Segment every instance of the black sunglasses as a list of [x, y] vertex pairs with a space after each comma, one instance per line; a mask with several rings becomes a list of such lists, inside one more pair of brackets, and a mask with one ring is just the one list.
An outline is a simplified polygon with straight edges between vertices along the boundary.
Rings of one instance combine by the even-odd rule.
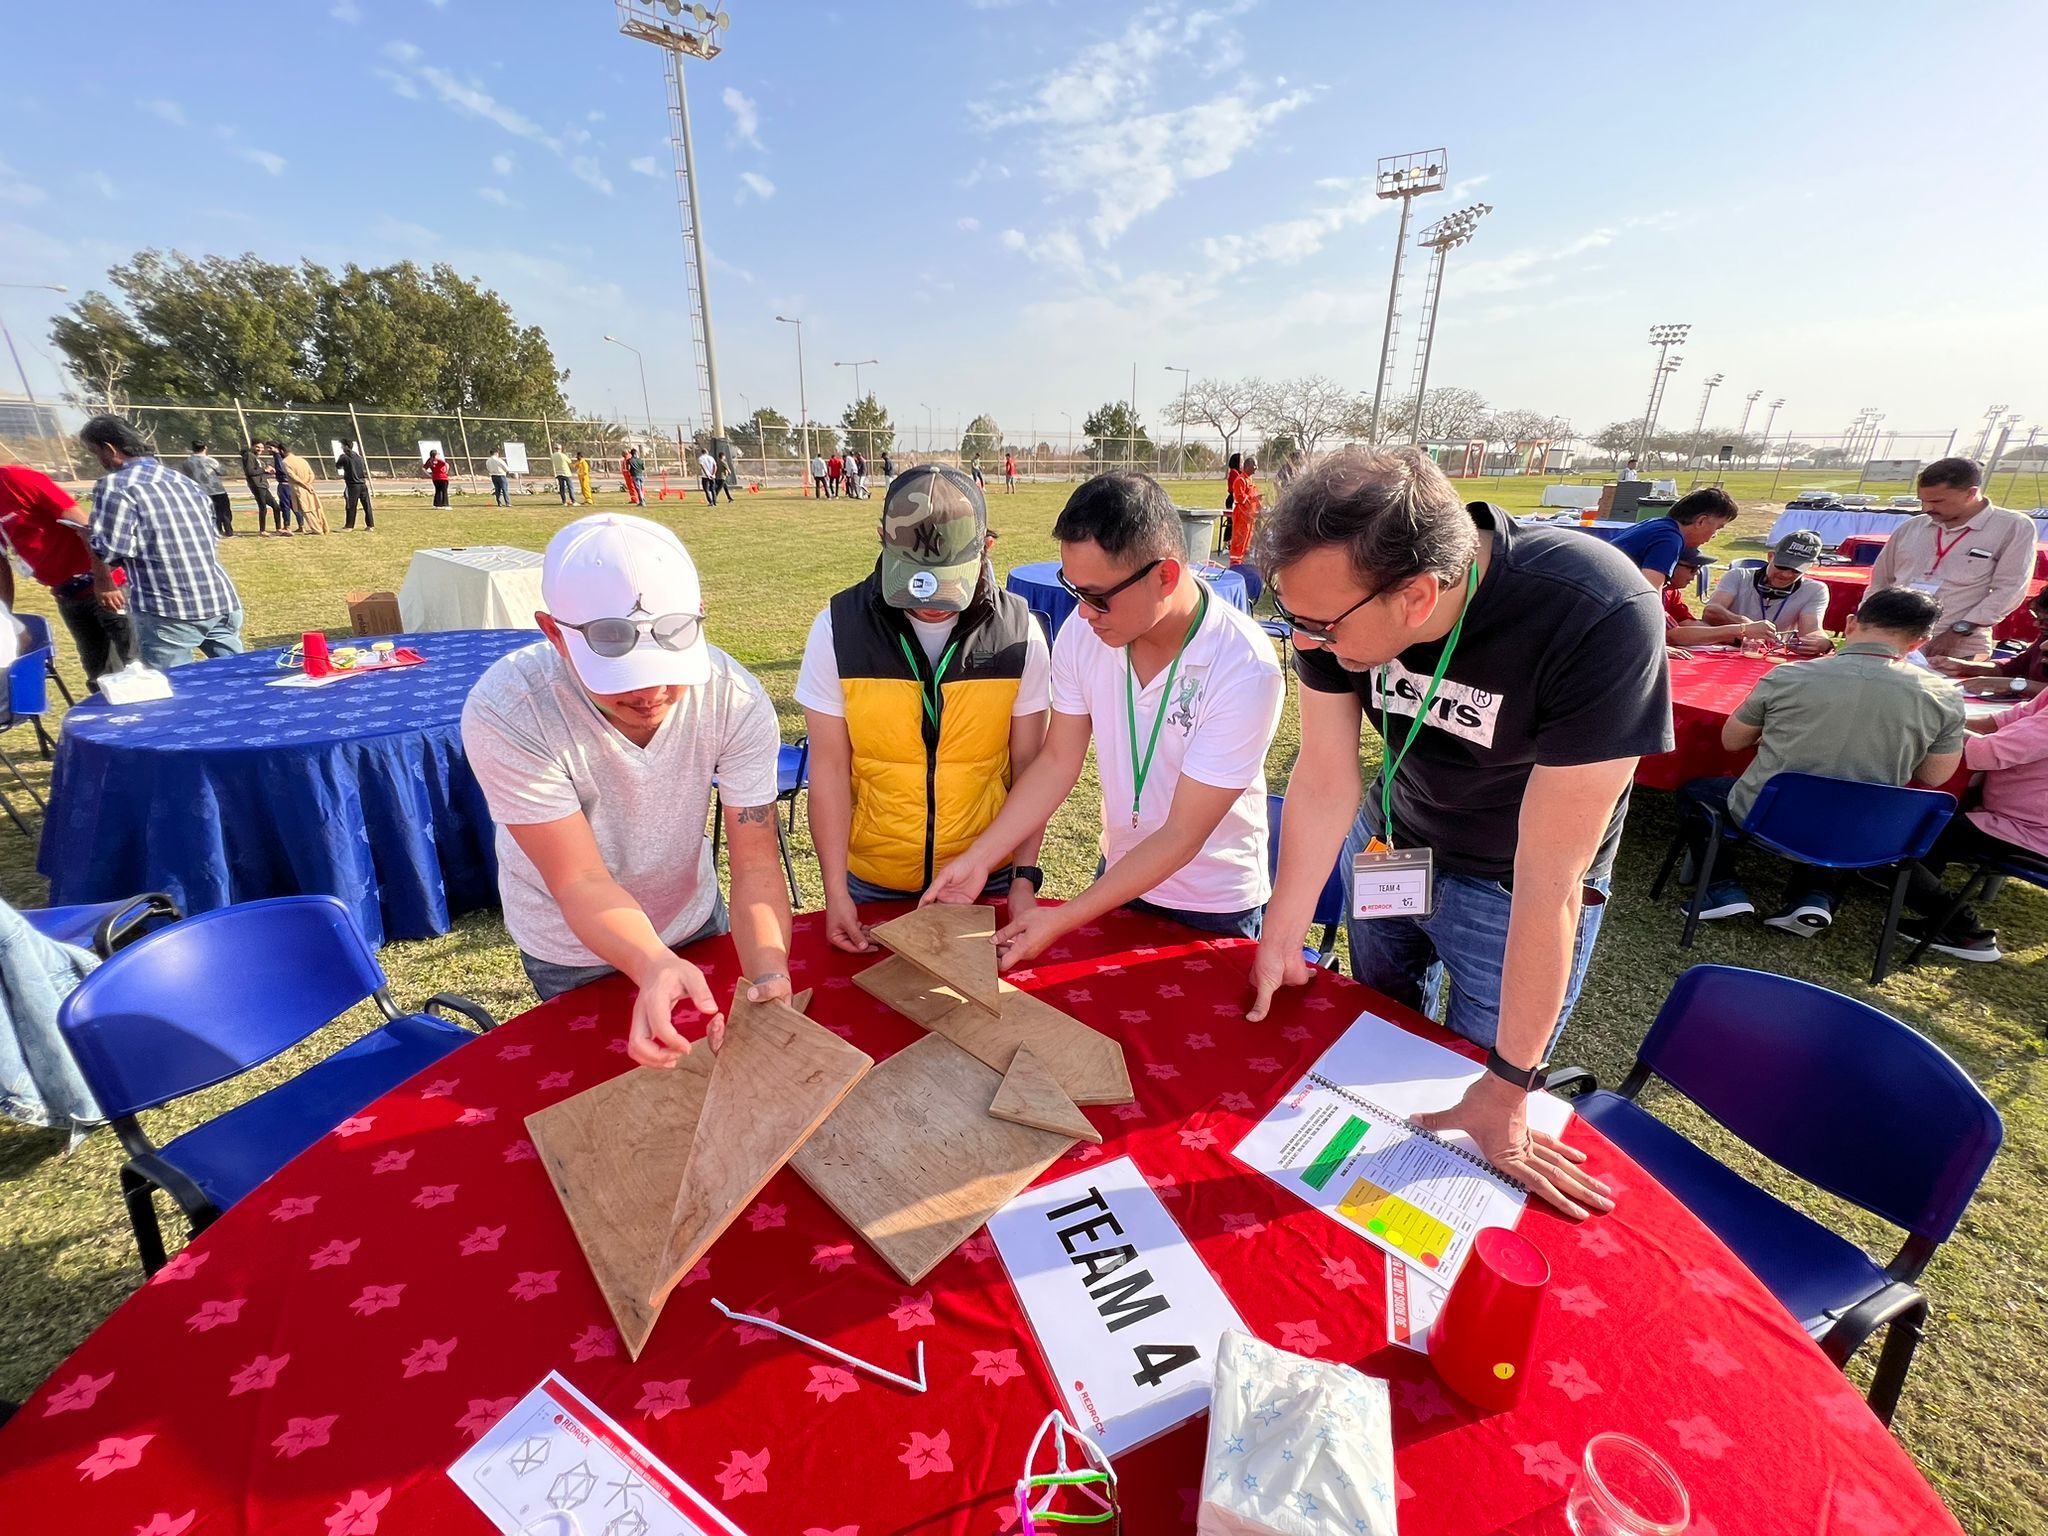
[[1380, 596], [1385, 589], [1381, 588], [1369, 593], [1334, 618], [1326, 621], [1297, 616], [1285, 606], [1276, 590], [1272, 592], [1273, 606], [1277, 615], [1290, 626], [1295, 634], [1323, 644], [1334, 643], [1334, 630], [1346, 618]]
[[594, 653], [600, 656], [614, 658], [626, 655], [636, 648], [641, 632], [647, 632], [661, 648], [673, 651], [687, 650], [697, 641], [704, 618], [703, 614], [673, 613], [650, 619], [620, 618], [601, 618], [579, 623], [556, 620], [559, 628], [578, 631]]
[[1114, 597], [1143, 579], [1165, 561], [1163, 557], [1149, 562], [1124, 580], [1103, 591], [1093, 592], [1077, 587], [1065, 574], [1063, 567], [1057, 571], [1056, 578], [1060, 586], [1079, 602], [1098, 612], [1107, 612]]

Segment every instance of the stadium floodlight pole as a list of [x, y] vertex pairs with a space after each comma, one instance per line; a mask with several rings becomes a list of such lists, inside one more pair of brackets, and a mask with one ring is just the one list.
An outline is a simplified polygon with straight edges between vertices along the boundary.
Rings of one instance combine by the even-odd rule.
[[1479, 203], [1445, 217], [1423, 230], [1418, 238], [1418, 245], [1432, 251], [1431, 264], [1414, 377], [1414, 393], [1409, 435], [1410, 444], [1419, 442], [1424, 394], [1440, 305], [1444, 271], [1449, 251], [1469, 241], [1479, 220], [1492, 211], [1491, 205]]
[[1989, 485], [2014, 430], [2023, 419], [2023, 413], [2013, 412], [2006, 416], [1997, 439], [1990, 449], [1984, 464], [1981, 482], [1986, 496], [1990, 496]]
[[927, 452], [936, 452], [937, 440], [933, 417], [933, 407], [927, 403], [919, 402], [920, 407], [927, 412]]
[[[1763, 452], [1768, 453], [1771, 431], [1777, 412], [1785, 405], [1785, 401], [1782, 397], [1769, 402], [1767, 417], [1760, 436]], [[1773, 493], [1775, 492], [1776, 479], [1774, 474]], [[1782, 470], [1783, 454], [1778, 468]]]
[[1878, 439], [1878, 423], [1884, 419], [1885, 413], [1872, 409], [1866, 409], [1868, 439], [1859, 443], [1861, 465], [1856, 489], [1860, 491], [1867, 478], [1869, 467], [1876, 450]]
[[1658, 358], [1653, 373], [1651, 390], [1636, 450], [1638, 458], [1646, 452], [1649, 438], [1653, 429], [1661, 391], [1667, 374], [1666, 355], [1671, 347], [1684, 343], [1690, 329], [1690, 324], [1662, 324], [1650, 326], [1649, 343], [1658, 348]]
[[1183, 377], [1183, 393], [1179, 418], [1180, 430], [1177, 454], [1177, 476], [1185, 479], [1185, 436], [1187, 420], [1187, 410], [1191, 370], [1173, 365], [1165, 365], [1165, 371], [1182, 373]]
[[1736, 435], [1739, 440], [1746, 434], [1747, 423], [1754, 408], [1765, 392], [1758, 388], [1745, 397], [1745, 408]]
[[2009, 410], [2008, 404], [2000, 403], [1988, 408], [1984, 416], [1984, 426], [1972, 458], [1981, 465], [1983, 463], [1993, 427], [1997, 420]]
[[643, 414], [650, 433], [655, 430], [649, 400], [644, 365], [644, 357], [639, 349], [607, 333], [603, 338], [605, 342], [618, 345], [634, 354], [639, 367], [639, 373], [643, 399]]
[[1683, 357], [1679, 355], [1660, 362], [1658, 372], [1653, 381], [1650, 403], [1638, 456], [1648, 451], [1647, 446], [1653, 435], [1670, 377], [1682, 365]]
[[799, 398], [802, 463], [799, 471], [803, 495], [809, 496], [814, 493], [810, 466], [812, 460], [803, 351], [802, 320], [779, 315], [775, 317], [778, 323], [788, 323], [796, 327], [798, 368], [799, 372]]
[[[871, 358], [852, 362], [833, 362], [834, 369], [845, 366], [854, 368], [855, 384], [855, 403], [856, 410], [864, 397], [861, 390], [859, 369], [864, 366], [878, 365], [878, 359]], [[863, 429], [868, 439], [869, 456], [872, 456], [872, 427]]]
[[1443, 148], [1429, 151], [1382, 158], [1376, 164], [1375, 197], [1382, 200], [1399, 199], [1401, 208], [1382, 344], [1368, 429], [1368, 446], [1377, 446], [1383, 398], [1387, 392], [1392, 364], [1404, 254], [1414, 197], [1443, 190], [1447, 182], [1447, 158]]
[[684, 75], [684, 57], [710, 61], [722, 50], [720, 36], [731, 24], [727, 12], [700, 4], [684, 5], [678, 0], [616, 0], [621, 33], [663, 49], [667, 73], [671, 138], [685, 246], [687, 293], [693, 312], [692, 336], [700, 369], [700, 394], [707, 407], [714, 451], [724, 444], [725, 430], [706, 277], [708, 262], [704, 244]]
[[1725, 375], [1716, 372], [1705, 380], [1700, 408], [1689, 449], [1688, 468], [1694, 471], [1696, 477], [1700, 441], [1703, 434], [1704, 422], [1712, 392], [1725, 380]]
[[[0, 337], [4, 339], [22, 385], [23, 392], [31, 408], [38, 404], [24, 367], [3, 317], [0, 317]], [[32, 283], [0, 282], [0, 288], [26, 290], [46, 291], [61, 294], [68, 294], [69, 290], [66, 285]]]

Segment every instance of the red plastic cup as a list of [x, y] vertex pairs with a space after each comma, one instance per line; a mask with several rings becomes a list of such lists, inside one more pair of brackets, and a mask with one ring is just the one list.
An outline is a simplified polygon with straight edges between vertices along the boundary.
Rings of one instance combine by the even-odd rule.
[[309, 677], [322, 677], [328, 675], [332, 670], [327, 639], [323, 632], [305, 632], [302, 637], [302, 651], [304, 670]]
[[1451, 1288], [1431, 1336], [1430, 1358], [1447, 1385], [1474, 1406], [1489, 1412], [1512, 1407], [1521, 1396], [1530, 1365], [1543, 1296], [1551, 1275], [1547, 1260], [1527, 1238], [1508, 1228], [1484, 1228], [1477, 1234], [1472, 1251]]

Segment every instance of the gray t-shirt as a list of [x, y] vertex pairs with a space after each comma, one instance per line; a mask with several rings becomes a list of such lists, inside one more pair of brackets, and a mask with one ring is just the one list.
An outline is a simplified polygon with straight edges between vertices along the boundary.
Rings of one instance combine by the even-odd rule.
[[596, 708], [555, 649], [545, 641], [503, 656], [478, 680], [465, 706], [461, 725], [465, 749], [497, 824], [496, 846], [506, 928], [522, 950], [554, 965], [587, 966], [605, 963], [577, 939], [533, 864], [505, 829], [557, 821], [579, 811], [587, 818], [608, 870], [644, 911], [665, 944], [677, 944], [709, 920], [716, 892], [716, 876], [706, 832], [714, 776], [725, 805], [742, 808], [772, 804], [776, 797], [779, 730], [773, 706], [757, 681], [733, 659], [712, 646], [710, 679], [684, 693], [647, 747], [634, 747]]
[[194, 453], [185, 460], [182, 467], [183, 473], [198, 484], [203, 491], [210, 496], [224, 494], [225, 488], [222, 480], [220, 465], [210, 455]]
[[1811, 577], [1804, 578], [1784, 597], [1760, 594], [1753, 578], [1753, 567], [1726, 572], [1709, 599], [1746, 620], [1765, 620], [1781, 631], [1799, 630], [1803, 616], [1810, 613], [1818, 627], [1825, 619], [1829, 598], [1828, 588]]

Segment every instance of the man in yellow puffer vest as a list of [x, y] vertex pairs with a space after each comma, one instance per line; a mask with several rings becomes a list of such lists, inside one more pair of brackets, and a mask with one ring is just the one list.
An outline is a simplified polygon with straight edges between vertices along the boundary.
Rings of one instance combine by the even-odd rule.
[[[981, 489], [954, 467], [928, 464], [893, 478], [882, 505], [880, 559], [869, 577], [835, 596], [812, 624], [794, 696], [805, 709], [810, 743], [809, 821], [826, 889], [827, 937], [837, 947], [859, 953], [872, 949], [857, 912], [858, 903], [916, 899], [940, 868], [974, 843], [1001, 811], [1010, 785], [1039, 752], [1048, 721], [1050, 658], [1046, 638], [1022, 599], [997, 587], [985, 557], [988, 519]], [[1043, 878], [1035, 863], [1042, 834], [1033, 833], [990, 875], [985, 895], [1008, 893], [1012, 918], [1030, 909]]]

